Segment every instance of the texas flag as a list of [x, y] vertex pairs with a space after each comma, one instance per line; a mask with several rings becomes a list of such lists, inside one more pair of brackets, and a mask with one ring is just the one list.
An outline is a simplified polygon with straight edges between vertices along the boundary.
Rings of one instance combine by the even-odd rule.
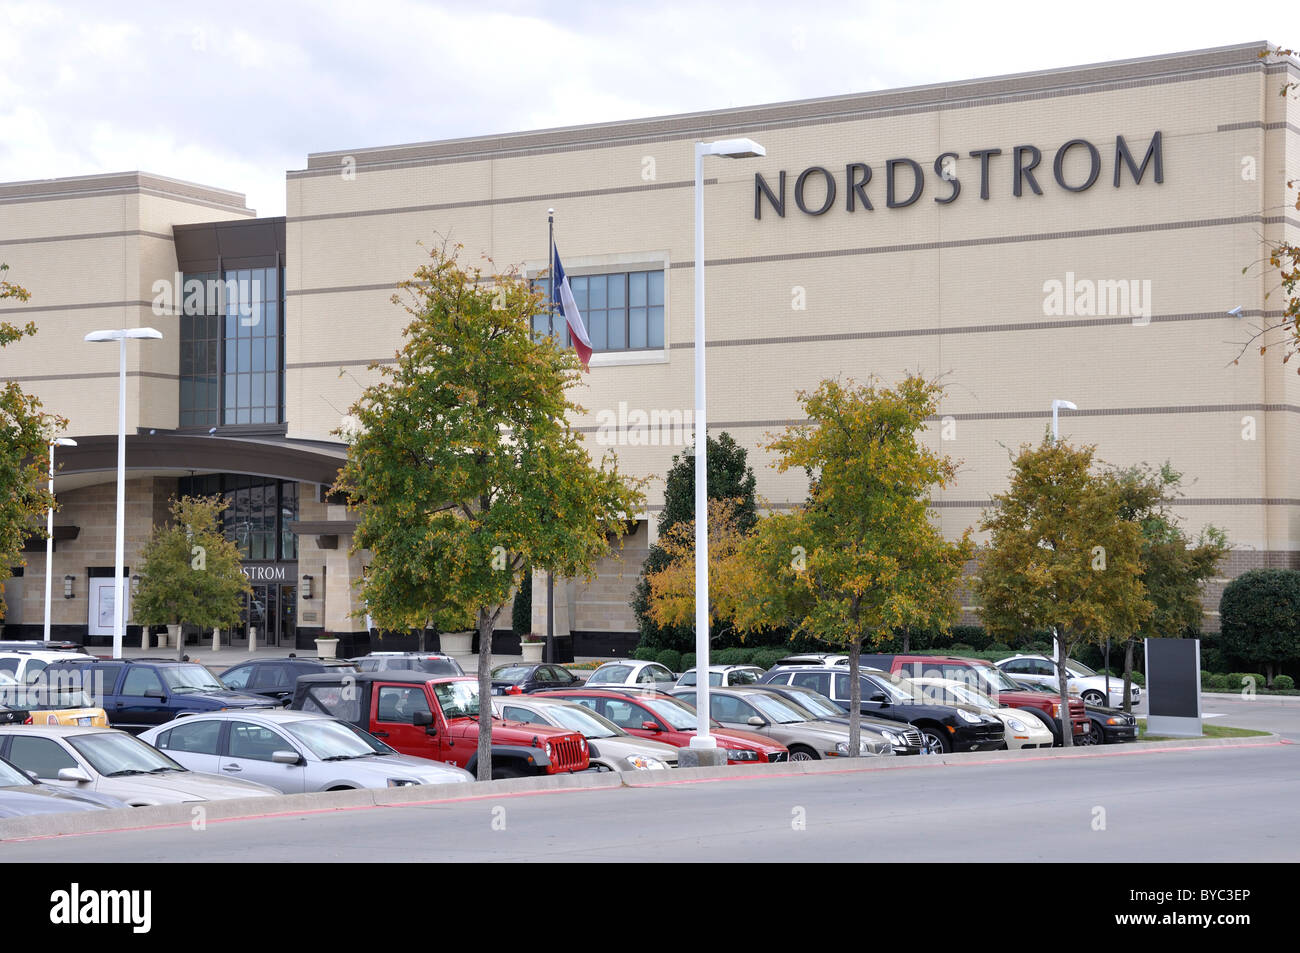
[[558, 249], [555, 249], [553, 266], [552, 305], [554, 310], [563, 315], [584, 370], [589, 370], [589, 363], [592, 353], [591, 343], [559, 256]]

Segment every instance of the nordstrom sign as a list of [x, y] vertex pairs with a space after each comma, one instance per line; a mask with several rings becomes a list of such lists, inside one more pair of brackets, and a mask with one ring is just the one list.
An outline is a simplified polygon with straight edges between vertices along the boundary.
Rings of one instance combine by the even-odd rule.
[[[964, 189], [958, 166], [977, 165], [980, 199], [988, 201], [995, 177], [1010, 186], [1011, 194], [1019, 199], [1027, 190], [1042, 196], [1044, 182], [1069, 192], [1084, 192], [1096, 185], [1109, 162], [1112, 186], [1120, 189], [1126, 173], [1134, 185], [1141, 185], [1149, 167], [1155, 184], [1163, 184], [1162, 133], [1156, 130], [1145, 147], [1131, 147], [1123, 136], [1116, 136], [1113, 149], [1107, 143], [1104, 150], [1085, 138], [1075, 138], [1061, 145], [1045, 167], [1042, 150], [1033, 145], [1018, 145], [1009, 149], [987, 148], [972, 150], [964, 158], [957, 152], [942, 152], [929, 165], [932, 175], [916, 159], [905, 157], [886, 159], [883, 163], [851, 162], [837, 169], [814, 165], [804, 169], [794, 178], [792, 189], [787, 171], [781, 169], [774, 184], [760, 172], [755, 174], [754, 219], [762, 219], [764, 207], [785, 218], [791, 197], [796, 210], [811, 217], [825, 214], [842, 201], [844, 212], [874, 211], [883, 194], [885, 209], [906, 208], [921, 200], [930, 181], [935, 204], [946, 205], [956, 202]], [[975, 174], [973, 170], [968, 177], [973, 189]]]

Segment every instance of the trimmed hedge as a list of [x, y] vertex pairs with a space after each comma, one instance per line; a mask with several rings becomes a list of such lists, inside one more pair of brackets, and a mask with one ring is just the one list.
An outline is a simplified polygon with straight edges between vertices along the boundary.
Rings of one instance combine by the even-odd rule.
[[1284, 691], [1291, 691], [1295, 689], [1295, 681], [1290, 675], [1279, 675], [1274, 678], [1273, 689]]
[[663, 649], [658, 652], [653, 660], [667, 668], [674, 673], [680, 673], [682, 670], [682, 653], [674, 649]]
[[641, 661], [656, 661], [659, 650], [644, 646], [639, 646], [632, 652], [632, 658]]
[[692, 652], [683, 654], [681, 663], [683, 667], [682, 671], [683, 671], [696, 667], [696, 653]]

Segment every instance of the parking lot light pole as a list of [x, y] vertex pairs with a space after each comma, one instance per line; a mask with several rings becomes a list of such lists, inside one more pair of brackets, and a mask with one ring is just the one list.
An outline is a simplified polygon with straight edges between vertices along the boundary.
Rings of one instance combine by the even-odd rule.
[[69, 438], [57, 438], [49, 441], [49, 477], [48, 488], [51, 498], [51, 503], [47, 515], [47, 538], [45, 574], [44, 613], [43, 640], [48, 643], [51, 639], [51, 592], [53, 572], [52, 568], [53, 550], [53, 527], [54, 509], [53, 505], [54, 485], [54, 447], [77, 447], [76, 441]]
[[1074, 410], [1078, 410], [1078, 406], [1069, 400], [1054, 399], [1051, 404], [1052, 420], [1052, 436], [1053, 444], [1059, 442], [1059, 430], [1058, 411], [1061, 409]]
[[689, 747], [699, 749], [716, 749], [716, 739], [710, 734], [709, 663], [708, 529], [707, 520], [707, 439], [706, 416], [704, 231], [703, 212], [703, 159], [709, 155], [736, 159], [766, 156], [765, 148], [749, 138], [695, 143], [695, 177], [694, 188], [695, 210], [694, 232], [695, 258], [694, 267], [695, 299], [695, 414], [694, 436], [695, 450], [694, 471], [695, 485], [695, 601], [696, 613], [697, 729]]
[[151, 340], [162, 339], [162, 332], [149, 327], [94, 331], [87, 334], [84, 339], [89, 342], [102, 342], [115, 341], [119, 342], [119, 396], [115, 560], [113, 659], [122, 658], [124, 630], [124, 599], [125, 593], [124, 560], [125, 468], [126, 390], [126, 340], [131, 339]]

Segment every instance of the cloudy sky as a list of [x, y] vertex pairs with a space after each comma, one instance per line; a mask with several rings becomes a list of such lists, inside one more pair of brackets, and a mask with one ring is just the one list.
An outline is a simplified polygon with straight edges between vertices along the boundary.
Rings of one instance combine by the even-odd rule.
[[358, 0], [224, 0], [214, 3], [0, 0], [0, 182], [138, 169], [243, 192], [260, 215], [284, 214], [284, 171], [305, 167], [308, 153], [569, 125], [894, 88], [1258, 41], [1300, 46], [1300, 26], [1278, 4], [1206, 2], [1167, 4], [1082, 0], [1059, 4], [885, 0], [862, 2], [605, 2]]

